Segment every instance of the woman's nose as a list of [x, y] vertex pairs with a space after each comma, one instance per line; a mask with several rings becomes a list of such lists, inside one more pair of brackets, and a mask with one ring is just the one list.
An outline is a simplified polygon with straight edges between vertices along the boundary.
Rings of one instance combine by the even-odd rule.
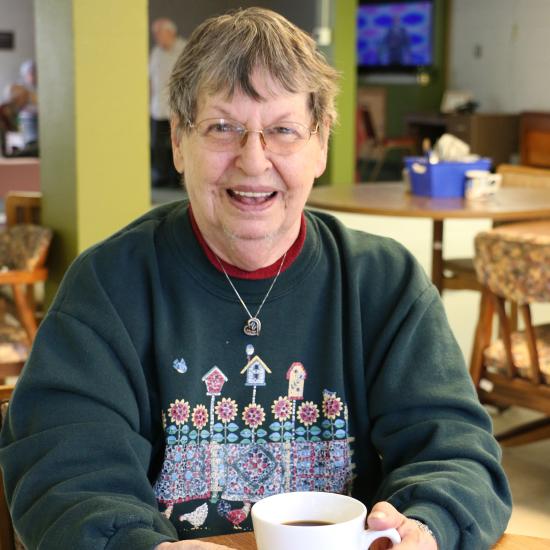
[[236, 162], [238, 167], [246, 173], [252, 175], [261, 174], [271, 167], [271, 162], [268, 157], [264, 137], [262, 131], [247, 131], [243, 137], [240, 144], [240, 148], [237, 154], [237, 158]]

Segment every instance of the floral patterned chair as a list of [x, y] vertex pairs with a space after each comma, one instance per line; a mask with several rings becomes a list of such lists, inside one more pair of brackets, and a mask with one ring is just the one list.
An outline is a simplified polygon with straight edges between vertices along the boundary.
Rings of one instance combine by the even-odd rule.
[[34, 299], [34, 284], [46, 280], [48, 271], [44, 266], [52, 238], [52, 229], [32, 224], [18, 224], [0, 232], [0, 285], [4, 288], [8, 287], [9, 291], [0, 293], [0, 384], [6, 377], [18, 375], [26, 359], [37, 329]]
[[[475, 239], [475, 253], [474, 264], [482, 289], [480, 313], [472, 355], [471, 373], [481, 401], [503, 407], [515, 405], [529, 408], [544, 413], [546, 417], [497, 436], [502, 444], [509, 446], [522, 444], [550, 437], [550, 324], [533, 326], [530, 307], [531, 303], [550, 302], [550, 220], [526, 223], [509, 224], [478, 234]], [[522, 331], [514, 326], [506, 302], [516, 304], [523, 324]], [[499, 323], [498, 338], [493, 337], [493, 318], [496, 313]]]

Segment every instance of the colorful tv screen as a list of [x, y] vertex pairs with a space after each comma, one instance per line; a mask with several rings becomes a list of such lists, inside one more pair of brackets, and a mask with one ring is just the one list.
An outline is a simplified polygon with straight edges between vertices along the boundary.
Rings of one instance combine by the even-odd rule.
[[404, 69], [431, 65], [433, 61], [432, 38], [433, 14], [433, 3], [429, 1], [418, 1], [416, 2], [391, 2], [362, 4], [358, 6], [357, 25], [357, 59], [359, 68], [383, 68]]

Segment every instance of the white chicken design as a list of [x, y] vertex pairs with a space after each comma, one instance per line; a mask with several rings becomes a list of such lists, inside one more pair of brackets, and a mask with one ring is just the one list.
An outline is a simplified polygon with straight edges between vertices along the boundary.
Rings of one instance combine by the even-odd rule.
[[198, 507], [194, 510], [188, 513], [179, 516], [179, 522], [187, 521], [193, 526], [192, 529], [193, 530], [199, 529], [205, 522], [208, 515], [208, 507], [207, 503], [204, 503]]

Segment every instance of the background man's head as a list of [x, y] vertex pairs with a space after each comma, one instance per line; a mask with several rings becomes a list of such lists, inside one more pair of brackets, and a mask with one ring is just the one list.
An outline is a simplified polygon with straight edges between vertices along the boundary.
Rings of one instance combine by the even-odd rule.
[[159, 18], [154, 21], [152, 25], [152, 31], [155, 42], [158, 46], [166, 50], [171, 48], [175, 41], [177, 36], [177, 26], [172, 20], [165, 18]]

